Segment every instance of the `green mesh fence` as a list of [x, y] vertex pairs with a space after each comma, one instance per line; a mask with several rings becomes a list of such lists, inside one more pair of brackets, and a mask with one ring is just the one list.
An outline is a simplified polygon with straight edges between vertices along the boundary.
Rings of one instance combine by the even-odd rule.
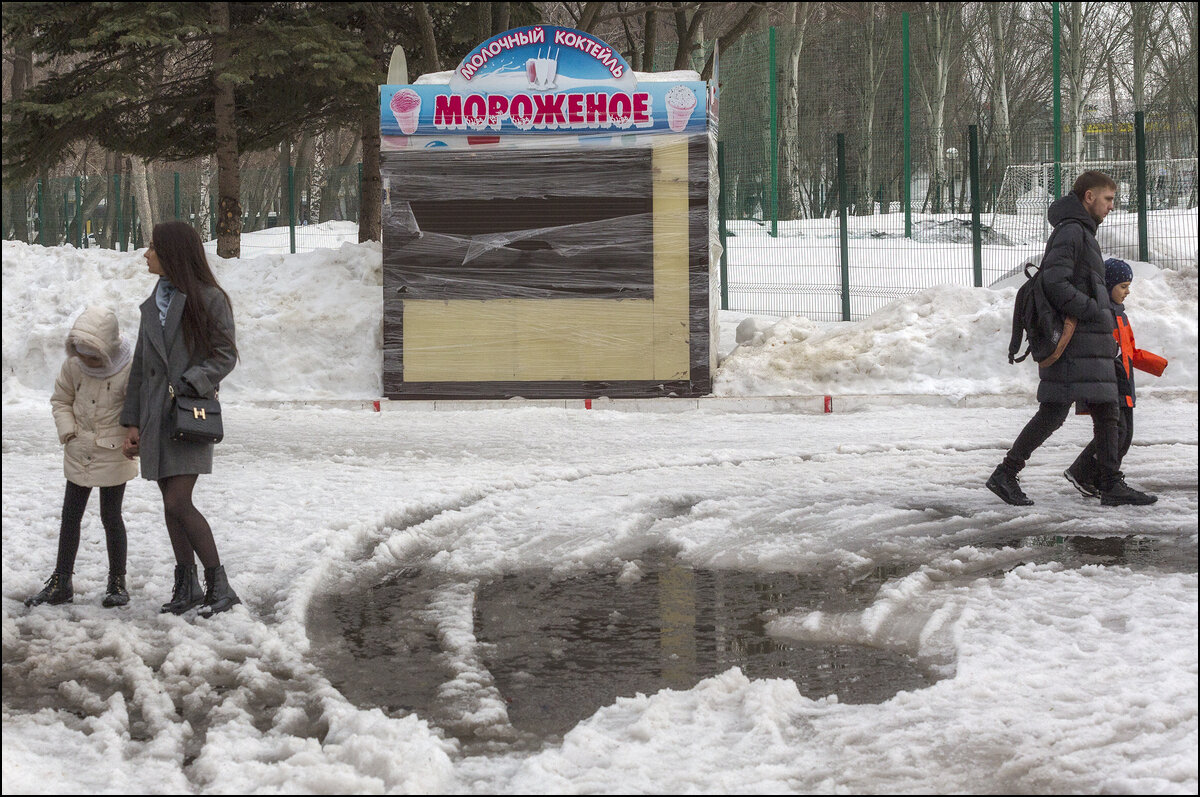
[[[145, 247], [146, 231], [159, 221], [184, 220], [193, 225], [205, 243], [215, 240], [216, 174], [197, 171], [171, 171], [149, 168], [143, 189], [133, 174], [50, 177], [4, 187], [3, 238], [47, 245], [71, 245], [82, 248], [96, 247], [125, 250]], [[243, 211], [242, 257], [272, 252], [309, 251], [319, 248], [336, 247], [348, 240], [357, 240], [361, 177], [359, 164], [331, 169], [243, 169], [241, 175], [241, 199]], [[290, 184], [293, 201], [287, 201]]]
[[[929, 88], [937, 73], [927, 46], [930, 21], [915, 13], [910, 20], [910, 127], [904, 136], [903, 20], [898, 14], [876, 18], [874, 28], [838, 13], [813, 16], [802, 33], [789, 25], [745, 35], [721, 56], [720, 138], [724, 173], [721, 209], [726, 228], [728, 309], [774, 315], [801, 314], [817, 320], [859, 319], [895, 299], [941, 284], [988, 285], [1017, 272], [1023, 263], [1040, 257], [1048, 231], [1045, 212], [1055, 192], [1055, 140], [1050, 86], [1036, 86], [1011, 101], [1007, 127], [994, 108], [951, 86], [941, 115], [932, 113], [922, 88]], [[1145, 146], [1139, 151], [1132, 114], [1101, 113], [1092, 106], [1079, 124], [1063, 123], [1057, 172], [1062, 195], [1084, 169], [1097, 169], [1110, 174], [1119, 185], [1117, 208], [1101, 227], [1099, 239], [1106, 256], [1148, 260], [1164, 268], [1196, 264], [1196, 121], [1188, 113], [1150, 113], [1145, 120]], [[839, 184], [836, 139], [844, 137], [843, 186]], [[1139, 200], [1138, 161], [1145, 165], [1145, 201]], [[975, 165], [972, 169], [970, 127], [975, 127]]]

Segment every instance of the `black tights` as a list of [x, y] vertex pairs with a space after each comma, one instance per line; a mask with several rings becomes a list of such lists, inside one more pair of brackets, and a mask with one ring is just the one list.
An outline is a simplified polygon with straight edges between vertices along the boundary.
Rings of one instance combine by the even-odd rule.
[[[82, 519], [92, 488], [79, 485], [67, 480], [61, 519], [56, 572], [66, 574], [72, 573], [80, 541]], [[122, 506], [125, 484], [100, 488], [100, 511], [102, 523], [105, 531], [110, 573], [114, 575], [125, 575], [127, 548], [126, 530], [122, 516]]]
[[198, 477], [195, 473], [164, 478], [157, 481], [163, 497], [166, 524], [177, 565], [192, 566], [196, 555], [206, 569], [220, 566], [220, 560], [210, 526], [205, 518], [192, 503], [192, 491]]

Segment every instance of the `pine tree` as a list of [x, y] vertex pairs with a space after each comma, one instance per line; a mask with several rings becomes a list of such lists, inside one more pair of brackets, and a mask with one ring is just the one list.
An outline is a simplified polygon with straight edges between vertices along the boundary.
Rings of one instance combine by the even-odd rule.
[[5, 39], [30, 51], [51, 73], [8, 107], [4, 125], [4, 160], [7, 177], [19, 179], [62, 161], [76, 142], [92, 140], [111, 150], [150, 159], [179, 159], [218, 154], [219, 214], [218, 255], [238, 257], [241, 210], [238, 194], [237, 155], [270, 147], [301, 132], [323, 128], [344, 113], [345, 97], [373, 90], [379, 83], [364, 48], [312, 9], [321, 4], [267, 3], [12, 3], [5, 9]]

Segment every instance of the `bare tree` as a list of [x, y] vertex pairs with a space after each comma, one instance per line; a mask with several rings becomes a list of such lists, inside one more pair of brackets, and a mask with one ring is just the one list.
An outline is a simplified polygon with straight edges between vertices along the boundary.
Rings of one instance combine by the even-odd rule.
[[799, 66], [812, 4], [807, 2], [790, 4], [789, 21], [791, 25], [790, 39], [786, 57], [787, 72], [781, 106], [779, 138], [780, 214], [783, 218], [799, 218], [802, 214], [802, 171], [800, 165], [799, 107], [800, 99], [800, 70]]
[[961, 59], [961, 48], [956, 36], [961, 27], [962, 3], [956, 2], [925, 3], [924, 27], [927, 64], [922, 69], [918, 60], [913, 70], [917, 77], [918, 93], [925, 111], [929, 127], [927, 141], [931, 176], [928, 190], [923, 205], [923, 209], [932, 205], [933, 212], [941, 212], [943, 186], [947, 185], [943, 155], [946, 129], [946, 102], [952, 71]]

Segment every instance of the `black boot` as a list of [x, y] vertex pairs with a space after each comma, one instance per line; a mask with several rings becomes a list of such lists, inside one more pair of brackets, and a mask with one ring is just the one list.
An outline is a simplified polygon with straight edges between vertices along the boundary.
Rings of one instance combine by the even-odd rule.
[[1132, 505], [1149, 505], [1157, 502], [1157, 496], [1139, 491], [1125, 484], [1123, 477], [1119, 476], [1107, 486], [1101, 489], [1100, 495], [1102, 505], [1107, 506]]
[[46, 586], [37, 594], [28, 598], [24, 602], [27, 607], [35, 606], [44, 603], [54, 605], [73, 602], [72, 574], [56, 572], [45, 582]]
[[204, 597], [204, 592], [198, 581], [196, 565], [192, 564], [186, 566], [176, 565], [175, 570], [175, 583], [171, 600], [160, 608], [160, 613], [171, 613], [179, 615], [200, 604]]
[[126, 588], [124, 575], [118, 575], [110, 573], [108, 579], [106, 593], [102, 601], [102, 606], [107, 607], [113, 607], [126, 605], [129, 601], [129, 596]]
[[203, 617], [210, 617], [215, 614], [228, 610], [234, 605], [241, 603], [240, 599], [232, 589], [228, 582], [223, 566], [218, 566], [214, 568], [205, 568], [206, 591], [199, 615]]
[[1001, 464], [993, 472], [986, 483], [987, 488], [1010, 505], [1023, 506], [1033, 505], [1033, 501], [1027, 497], [1020, 487], [1017, 475]]

